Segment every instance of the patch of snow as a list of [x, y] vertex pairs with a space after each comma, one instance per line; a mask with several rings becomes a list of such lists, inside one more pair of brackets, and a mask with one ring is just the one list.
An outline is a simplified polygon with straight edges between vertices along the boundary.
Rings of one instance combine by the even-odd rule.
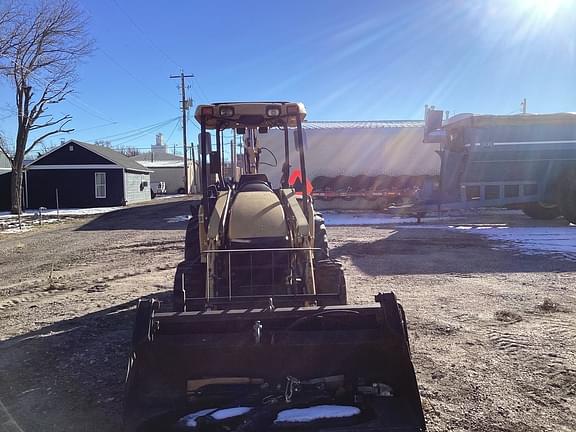
[[491, 240], [501, 241], [502, 242], [498, 247], [501, 249], [510, 249], [517, 250], [528, 255], [536, 255], [556, 253], [572, 260], [576, 260], [576, 229], [573, 227], [518, 227], [496, 226], [479, 226], [465, 225], [463, 226], [449, 226], [448, 228], [461, 230], [465, 230], [469, 233], [482, 235]]
[[32, 230], [32, 227], [28, 225], [24, 225], [23, 224], [22, 229], [18, 228], [11, 228], [3, 230], [0, 231], [1, 234], [17, 234], [27, 232]]
[[189, 220], [191, 216], [189, 215], [178, 215], [180, 216], [169, 217], [171, 218], [166, 218], [163, 220], [167, 223], [174, 223], [185, 222]]
[[200, 417], [205, 416], [217, 410], [218, 409], [212, 408], [208, 409], [206, 409], [195, 412], [187, 415], [179, 419], [179, 423], [183, 423], [188, 427], [195, 427], [198, 425], [197, 424], [196, 420]]
[[[378, 213], [346, 212], [323, 212], [326, 225], [372, 225], [395, 224], [401, 224], [416, 223], [417, 219], [414, 217], [407, 217], [395, 216]], [[425, 220], [436, 220], [439, 218], [428, 218]]]
[[197, 419], [204, 416], [209, 416], [218, 421], [240, 416], [244, 415], [253, 409], [252, 407], [233, 407], [231, 408], [227, 408], [221, 409], [215, 408], [205, 409], [191, 413], [179, 419], [178, 423], [182, 423], [189, 427], [197, 427]]
[[235, 407], [231, 408], [220, 409], [209, 415], [216, 420], [222, 420], [239, 416], [244, 415], [249, 412], [254, 408], [251, 407]]
[[[126, 207], [99, 207], [95, 208], [87, 208], [65, 209], [60, 209], [59, 212], [60, 216], [73, 216], [94, 215], [106, 213], [118, 210], [125, 208]], [[11, 212], [0, 212], [0, 219], [17, 219], [18, 216], [10, 213]], [[42, 214], [43, 218], [46, 216], [56, 216], [58, 213], [56, 209], [43, 210]], [[22, 213], [22, 217], [27, 217], [25, 218], [33, 217], [38, 214], [38, 210], [28, 210]]]
[[299, 423], [310, 422], [322, 419], [340, 418], [351, 417], [360, 414], [360, 409], [352, 406], [326, 405], [319, 405], [312, 407], [286, 410], [279, 412], [274, 422], [275, 424], [284, 423]]
[[156, 195], [155, 199], [158, 200], [174, 198], [179, 198], [188, 196], [185, 194], [164, 194], [162, 195]]

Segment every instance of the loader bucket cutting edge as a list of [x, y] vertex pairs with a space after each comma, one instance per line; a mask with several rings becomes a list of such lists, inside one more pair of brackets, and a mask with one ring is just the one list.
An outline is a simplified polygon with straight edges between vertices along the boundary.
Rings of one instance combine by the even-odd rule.
[[158, 313], [155, 300], [143, 301], [139, 304], [131, 358], [126, 386], [124, 423], [126, 432], [151, 432], [189, 430], [207, 430], [202, 427], [187, 429], [178, 420], [185, 415], [210, 408], [253, 407], [243, 418], [227, 425], [228, 430], [276, 430], [275, 417], [280, 411], [319, 405], [341, 405], [359, 407], [362, 414], [356, 418], [339, 421], [332, 420], [312, 430], [337, 431], [425, 431], [425, 424], [402, 313], [394, 295], [390, 293], [377, 296], [380, 304], [339, 306], [279, 308], [273, 310], [257, 309], [173, 313]]

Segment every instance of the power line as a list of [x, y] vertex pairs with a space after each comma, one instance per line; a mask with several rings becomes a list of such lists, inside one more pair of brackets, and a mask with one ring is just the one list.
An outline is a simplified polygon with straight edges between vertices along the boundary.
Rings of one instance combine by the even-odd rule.
[[170, 140], [177, 128], [180, 124], [180, 121], [178, 121], [175, 125], [171, 132], [166, 141], [170, 141]]
[[123, 132], [94, 139], [95, 140], [123, 139], [123, 138], [132, 136], [138, 134], [142, 132], [148, 132], [157, 128], [163, 126], [172, 122], [179, 119], [179, 117], [175, 117], [164, 121], [145, 126], [135, 129]]
[[196, 79], [192, 81], [195, 83], [198, 88], [200, 92], [203, 97], [204, 101], [207, 102], [209, 101], [209, 99], [206, 95], [206, 94], [203, 90], [199, 82], [197, 77]]
[[137, 30], [141, 33], [151, 46], [159, 52], [169, 61], [179, 68], [182, 66], [175, 61], [159, 46], [149, 37], [148, 33], [144, 32], [143, 30], [131, 17], [120, 5], [116, 0], [111, 0], [116, 6], [128, 19]]
[[141, 86], [147, 90], [159, 100], [163, 101], [172, 108], [175, 108], [172, 102], [168, 101], [167, 99], [160, 95], [140, 79], [136, 76], [128, 69], [123, 66], [115, 59], [111, 55], [101, 48], [98, 49], [112, 62], [118, 67], [131, 77], [134, 81], [138, 82]]

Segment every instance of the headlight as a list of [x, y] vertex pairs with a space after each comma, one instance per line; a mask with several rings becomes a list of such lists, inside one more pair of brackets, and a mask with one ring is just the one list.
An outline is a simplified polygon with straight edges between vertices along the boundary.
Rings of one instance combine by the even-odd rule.
[[214, 115], [214, 111], [212, 106], [205, 106], [201, 107], [201, 115], [204, 116], [211, 117]]
[[287, 112], [289, 114], [293, 114], [291, 115], [298, 114], [300, 113], [299, 107], [297, 104], [290, 104], [286, 106]]
[[234, 115], [234, 107], [230, 106], [221, 106], [219, 109], [219, 115], [222, 117], [233, 117]]
[[281, 115], [281, 111], [280, 107], [276, 106], [270, 106], [266, 108], [266, 116], [269, 117], [278, 117]]

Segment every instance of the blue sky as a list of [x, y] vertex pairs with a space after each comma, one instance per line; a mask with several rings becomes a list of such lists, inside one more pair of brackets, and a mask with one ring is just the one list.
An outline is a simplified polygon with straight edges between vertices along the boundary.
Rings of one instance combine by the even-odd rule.
[[[177, 121], [179, 101], [177, 81], [167, 78], [183, 70], [197, 77], [189, 81], [188, 93], [196, 103], [231, 100], [295, 100], [305, 102], [311, 120], [421, 119], [425, 103], [455, 112], [507, 114], [520, 111], [520, 100], [526, 96], [530, 112], [576, 111], [576, 0], [394, 1], [293, 0], [287, 3], [246, 0], [197, 1], [79, 0], [90, 19], [90, 32], [95, 41], [96, 50], [80, 67], [75, 97], [53, 108], [53, 113], [72, 113], [75, 132], [67, 137], [90, 141], [164, 122], [144, 135], [112, 140], [113, 144], [148, 148], [157, 132], [163, 132], [170, 145], [181, 143], [181, 133]], [[15, 118], [3, 111], [0, 127], [9, 138], [13, 136]], [[0, 93], [8, 107], [14, 99], [4, 81]], [[189, 123], [189, 140], [196, 142], [197, 129]], [[48, 140], [47, 146], [59, 143], [60, 136]]]

